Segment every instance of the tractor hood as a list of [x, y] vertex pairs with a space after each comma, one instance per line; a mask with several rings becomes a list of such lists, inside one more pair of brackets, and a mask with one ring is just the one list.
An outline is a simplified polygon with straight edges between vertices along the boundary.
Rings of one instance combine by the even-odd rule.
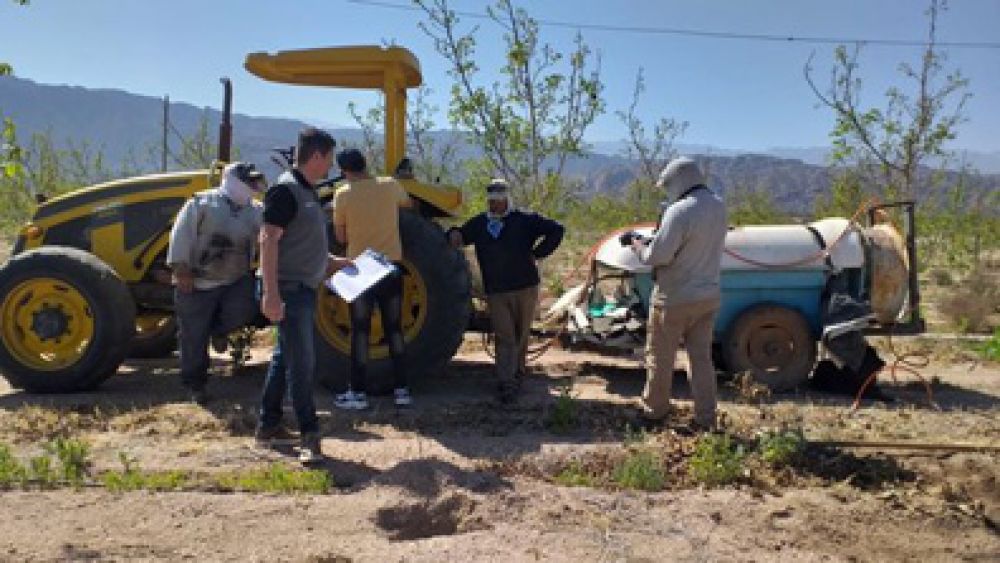
[[401, 47], [351, 46], [282, 51], [273, 54], [260, 52], [247, 55], [244, 65], [247, 71], [268, 81], [293, 84], [364, 89], [382, 89], [386, 84], [386, 78], [391, 76], [407, 89], [420, 86], [422, 78], [419, 62], [410, 51]]

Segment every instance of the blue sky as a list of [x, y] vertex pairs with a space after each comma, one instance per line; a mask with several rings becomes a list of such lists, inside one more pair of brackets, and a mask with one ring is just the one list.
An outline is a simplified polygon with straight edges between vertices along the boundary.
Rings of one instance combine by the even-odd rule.
[[[289, 117], [347, 125], [346, 102], [373, 103], [374, 95], [352, 91], [277, 85], [263, 82], [242, 70], [245, 53], [308, 47], [395, 42], [412, 50], [422, 62], [425, 80], [435, 91], [435, 103], [445, 110], [450, 83], [445, 65], [417, 24], [422, 14], [336, 0], [257, 1], [253, 0], [180, 0], [164, 1], [108, 0], [34, 0], [27, 8], [0, 0], [0, 59], [11, 63], [19, 76], [40, 82], [117, 89], [218, 108], [221, 98], [218, 76], [233, 78], [236, 111], [252, 115]], [[803, 65], [814, 50], [818, 77], [825, 82], [834, 46], [585, 30], [584, 37], [602, 55], [608, 112], [588, 131], [590, 141], [616, 141], [625, 133], [613, 111], [629, 104], [636, 70], [645, 67], [648, 91], [640, 103], [640, 112], [650, 120], [661, 115], [691, 122], [682, 142], [752, 150], [780, 147], [826, 146], [833, 116], [817, 105], [802, 76]], [[653, 26], [757, 34], [919, 40], [926, 36], [925, 2], [915, 0], [843, 0], [838, 2], [794, 0], [707, 0], [686, 2], [643, 0], [516, 1], [539, 20], [620, 26]], [[1000, 49], [954, 49], [948, 49], [949, 68], [960, 68], [971, 81], [968, 117], [953, 148], [1000, 152]], [[953, 1], [939, 22], [939, 41], [1000, 42], [1000, 0], [963, 0]], [[866, 102], [880, 104], [886, 86], [902, 82], [896, 70], [900, 61], [919, 62], [919, 47], [866, 46], [861, 60]], [[499, 68], [500, 35], [486, 22], [465, 19], [465, 25], [482, 25], [477, 36], [483, 69]], [[542, 26], [542, 37], [558, 48], [568, 49], [575, 30]], [[483, 13], [485, 1], [455, 0], [454, 9]], [[405, 5], [407, 0], [384, 0]]]

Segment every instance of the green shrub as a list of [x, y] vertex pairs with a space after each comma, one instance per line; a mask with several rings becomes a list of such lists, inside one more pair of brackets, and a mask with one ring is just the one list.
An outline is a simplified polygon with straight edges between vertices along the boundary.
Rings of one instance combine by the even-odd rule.
[[689, 470], [692, 477], [698, 482], [708, 486], [718, 486], [733, 482], [739, 478], [743, 472], [745, 454], [741, 445], [735, 445], [729, 435], [707, 434], [700, 438], [696, 446], [694, 453], [689, 461]]
[[45, 446], [45, 450], [50, 456], [54, 456], [58, 460], [60, 471], [59, 475], [61, 479], [75, 486], [83, 482], [88, 473], [90, 462], [88, 458], [89, 454], [89, 447], [87, 443], [77, 439], [67, 438], [58, 438]]
[[596, 477], [586, 470], [581, 462], [577, 461], [573, 461], [554, 477], [555, 482], [563, 486], [576, 487], [593, 487], [596, 482]]
[[0, 444], [0, 487], [5, 488], [22, 485], [28, 477], [26, 469], [12, 453], [10, 447], [5, 444]]
[[294, 470], [276, 462], [266, 469], [218, 476], [218, 484], [224, 488], [241, 491], [253, 492], [300, 493], [325, 494], [333, 487], [333, 480], [326, 471], [318, 470]]
[[648, 450], [634, 450], [629, 453], [614, 470], [612, 478], [614, 482], [625, 488], [647, 491], [657, 491], [663, 488], [666, 478], [661, 462], [653, 452]]
[[28, 480], [43, 488], [50, 488], [56, 484], [58, 480], [58, 476], [52, 465], [52, 459], [46, 455], [33, 457], [29, 460], [28, 471]]
[[979, 351], [983, 358], [987, 359], [987, 360], [1000, 362], [1000, 328], [996, 328], [992, 336], [979, 347]]
[[566, 383], [560, 387], [559, 394], [546, 422], [549, 429], [557, 433], [567, 433], [573, 430], [578, 425], [577, 408], [576, 400], [572, 394], [572, 383]]
[[804, 452], [807, 443], [801, 430], [789, 430], [781, 432], [768, 432], [761, 435], [758, 444], [760, 455], [762, 460], [772, 466], [784, 466], [789, 465], [800, 459]]

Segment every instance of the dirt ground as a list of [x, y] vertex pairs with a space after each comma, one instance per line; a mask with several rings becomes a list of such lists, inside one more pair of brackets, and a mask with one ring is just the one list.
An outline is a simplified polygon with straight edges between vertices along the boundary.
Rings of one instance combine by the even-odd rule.
[[[536, 363], [516, 406], [502, 407], [493, 401], [489, 360], [473, 340], [444, 372], [415, 384], [416, 406], [398, 412], [385, 397], [376, 398], [370, 411], [358, 414], [331, 411], [331, 395], [317, 390], [326, 458], [321, 465], [335, 480], [334, 492], [324, 495], [246, 494], [204, 490], [113, 493], [101, 488], [0, 492], [0, 560], [404, 561], [613, 561], [716, 560], [873, 561], [1000, 560], [1000, 455], [977, 452], [841, 450], [828, 468], [819, 460], [807, 471], [707, 491], [679, 478], [657, 493], [558, 485], [540, 469], [573, 458], [622, 450], [629, 408], [642, 389], [642, 368], [635, 360], [553, 350]], [[0, 441], [28, 456], [53, 436], [72, 435], [90, 443], [95, 471], [120, 468], [119, 455], [126, 452], [144, 470], [177, 469], [208, 473], [294, 462], [293, 450], [258, 450], [252, 440], [256, 401], [263, 377], [266, 351], [261, 348], [243, 371], [233, 376], [219, 357], [211, 390], [215, 398], [206, 408], [187, 403], [177, 381], [176, 360], [131, 362], [93, 394], [34, 396], [4, 387], [0, 396]], [[923, 387], [905, 378], [882, 386], [899, 400], [893, 404], [867, 404], [850, 413], [851, 398], [805, 392], [757, 399], [724, 383], [721, 406], [731, 432], [747, 434], [762, 428], [801, 427], [810, 439], [897, 440], [1000, 445], [1000, 368], [958, 359], [936, 362], [921, 372], [931, 378], [941, 411], [927, 407]], [[562, 386], [571, 381], [578, 422], [570, 431], [555, 432], [548, 424]], [[681, 439], [668, 427], [649, 438], [662, 444]], [[680, 378], [674, 384], [683, 407], [689, 394]]]

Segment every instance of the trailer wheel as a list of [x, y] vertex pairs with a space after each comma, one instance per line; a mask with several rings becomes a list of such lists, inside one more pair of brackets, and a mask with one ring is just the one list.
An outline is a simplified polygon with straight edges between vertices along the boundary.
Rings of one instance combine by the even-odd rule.
[[817, 345], [805, 317], [795, 309], [775, 304], [760, 304], [743, 311], [731, 326], [724, 337], [722, 351], [726, 366], [732, 374], [748, 372], [759, 382], [768, 386], [772, 391], [780, 392], [792, 390], [806, 381], [814, 366], [817, 354]]

